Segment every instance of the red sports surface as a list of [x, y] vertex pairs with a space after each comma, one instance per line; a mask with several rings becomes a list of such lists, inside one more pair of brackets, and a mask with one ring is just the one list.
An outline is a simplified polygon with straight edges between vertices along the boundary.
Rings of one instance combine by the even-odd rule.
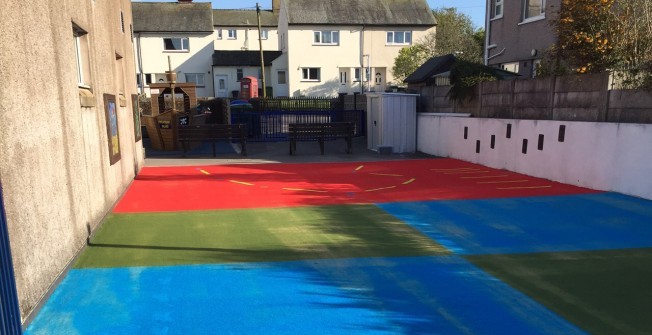
[[147, 167], [142, 170], [113, 212], [122, 213], [274, 207], [287, 207], [338, 204], [353, 204], [432, 200], [474, 199], [592, 193], [597, 191], [550, 181], [452, 159], [425, 159], [393, 161], [342, 163], [222, 165], [179, 167]]

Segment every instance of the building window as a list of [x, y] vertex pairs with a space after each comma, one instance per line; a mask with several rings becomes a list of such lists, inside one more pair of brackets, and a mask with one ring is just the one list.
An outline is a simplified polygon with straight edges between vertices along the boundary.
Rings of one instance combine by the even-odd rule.
[[386, 40], [388, 45], [410, 45], [412, 41], [411, 36], [412, 38], [412, 35], [410, 31], [388, 31], [387, 34], [387, 40]]
[[494, 6], [493, 17], [494, 18], [502, 18], [503, 16], [503, 1], [505, 0], [495, 0]]
[[88, 33], [77, 25], [73, 23], [72, 27], [76, 60], [77, 76], [77, 80], [78, 86], [85, 87], [90, 87], [90, 61], [89, 56]]
[[189, 51], [189, 43], [188, 38], [164, 38], [164, 50], [167, 51]]
[[121, 32], [124, 33], [125, 33], [125, 32], [124, 15], [122, 11], [120, 13], [120, 18]]
[[236, 71], [237, 75], [236, 78], [237, 76], [237, 81], [241, 81], [243, 78], [243, 69], [237, 69]]
[[267, 40], [269, 37], [268, 38], [269, 33], [269, 30], [267, 29], [262, 29], [261, 32], [261, 39]]
[[216, 31], [217, 39], [221, 39], [220, 40], [223, 38], [222, 29], [217, 29]]
[[237, 31], [234, 29], [229, 29], [228, 31], [227, 38], [230, 39], [237, 39]]
[[515, 63], [506, 63], [501, 65], [502, 69], [508, 71], [515, 73], [519, 73], [519, 63], [517, 62], [513, 62]]
[[197, 87], [204, 87], [205, 85], [204, 78], [204, 74], [194, 73], [187, 73], [185, 74], [186, 78], [186, 82], [193, 83], [195, 83]]
[[338, 45], [339, 43], [339, 31], [314, 31], [314, 37], [313, 44], [318, 45]]
[[302, 68], [302, 80], [305, 81], [320, 81], [320, 68]]
[[277, 72], [277, 78], [278, 76], [277, 82], [278, 84], [283, 85], [287, 84], [286, 70], [280, 70], [278, 71]]
[[524, 13], [523, 20], [528, 20], [542, 16], [544, 16], [545, 12], [545, 0], [524, 0]]
[[148, 73], [146, 74], [145, 75], [145, 84], [148, 85], [152, 83], [152, 74]]
[[359, 68], [355, 68], [354, 72], [354, 76], [353, 81], [355, 82], [359, 82], [361, 79], [361, 69]]
[[343, 83], [343, 85], [347, 83], [347, 72], [345, 71], [341, 71], [340, 74], [340, 81], [342, 85]]

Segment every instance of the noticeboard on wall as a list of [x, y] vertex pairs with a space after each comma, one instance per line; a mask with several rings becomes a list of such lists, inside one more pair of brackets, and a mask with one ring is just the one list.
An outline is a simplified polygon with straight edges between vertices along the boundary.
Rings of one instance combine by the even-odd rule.
[[133, 114], [134, 124], [134, 128], [135, 142], [141, 141], [142, 137], [142, 130], [140, 118], [140, 112], [138, 95], [134, 94], [131, 95], [132, 101]]
[[110, 164], [112, 165], [121, 159], [119, 137], [117, 108], [115, 95], [107, 94], [103, 95], [104, 100], [105, 116], [107, 133]]

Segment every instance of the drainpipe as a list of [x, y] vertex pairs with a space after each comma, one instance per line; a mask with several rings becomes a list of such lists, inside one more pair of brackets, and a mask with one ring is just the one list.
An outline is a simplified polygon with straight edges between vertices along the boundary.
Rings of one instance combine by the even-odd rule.
[[144, 94], [144, 88], [145, 84], [144, 80], [145, 80], [143, 71], [142, 62], [141, 43], [141, 39], [140, 41], [141, 34], [137, 32], [136, 37], [137, 58], [138, 66], [138, 73], [140, 78], [139, 91], [140, 94]]
[[[487, 66], [489, 58], [488, 57], [489, 52], [490, 34], [491, 29], [490, 27], [491, 5], [491, 1], [487, 1], [486, 3], [485, 20], [485, 35], [484, 56], [484, 65]], [[504, 9], [504, 4], [503, 6], [503, 11]]]
[[365, 27], [363, 24], [361, 29], [360, 48], [360, 76], [359, 80], [360, 84], [360, 93], [364, 95], [364, 83], [363, 79], [364, 79], [362, 71], [364, 68], [364, 56], [365, 58], [364, 51], [364, 35]]

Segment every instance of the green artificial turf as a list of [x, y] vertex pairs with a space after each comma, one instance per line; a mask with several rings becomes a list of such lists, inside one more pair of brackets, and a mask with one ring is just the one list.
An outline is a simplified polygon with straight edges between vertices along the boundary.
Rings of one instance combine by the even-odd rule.
[[652, 334], [652, 249], [630, 249], [627, 250], [528, 254], [516, 255], [495, 255], [467, 256], [470, 261], [538, 301], [565, 318], [592, 334]]
[[109, 217], [75, 264], [76, 268], [98, 267], [157, 266], [186, 264], [275, 261], [309, 259], [389, 256], [414, 256], [443, 254], [448, 253], [442, 246], [375, 206], [369, 205], [325, 206], [313, 207], [160, 213], [114, 214]]

